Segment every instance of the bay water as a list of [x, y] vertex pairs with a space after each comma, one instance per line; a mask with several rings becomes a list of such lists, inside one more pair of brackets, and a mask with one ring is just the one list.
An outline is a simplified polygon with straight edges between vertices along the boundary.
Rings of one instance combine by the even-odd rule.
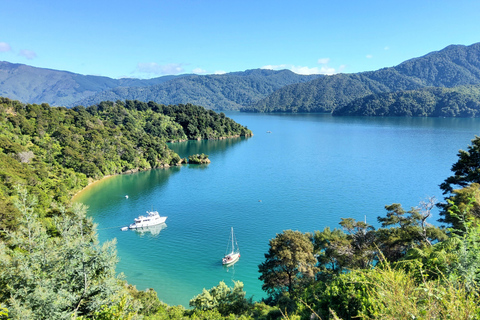
[[[97, 223], [100, 242], [116, 238], [119, 261], [116, 271], [124, 273], [128, 282], [139, 289], [154, 288], [161, 300], [171, 305], [187, 306], [191, 298], [223, 281], [233, 287], [233, 281], [242, 281], [248, 297], [258, 300], [265, 296], [259, 280], [258, 265], [264, 261], [270, 239], [287, 229], [309, 232], [338, 227], [341, 218], [351, 217], [378, 226], [376, 218], [386, 213], [384, 206], [399, 202], [407, 209], [432, 196], [439, 200], [443, 200], [439, 185], [451, 174], [450, 167], [456, 162], [459, 149], [466, 149], [475, 135], [480, 133], [480, 119], [334, 117], [324, 114], [248, 114], [231, 112], [226, 115], [253, 131], [254, 137], [209, 141], [190, 141], [168, 145], [182, 157], [197, 153], [207, 153], [212, 162], [208, 165], [190, 165], [110, 177], [90, 186], [76, 196], [75, 201], [89, 205], [88, 215]], [[128, 225], [136, 217], [152, 209], [168, 217], [165, 225], [145, 232], [121, 231], [120, 227]], [[221, 261], [227, 247], [232, 226], [240, 248], [241, 258], [233, 267], [223, 267]], [[436, 223], [439, 214], [435, 211], [430, 223]]]

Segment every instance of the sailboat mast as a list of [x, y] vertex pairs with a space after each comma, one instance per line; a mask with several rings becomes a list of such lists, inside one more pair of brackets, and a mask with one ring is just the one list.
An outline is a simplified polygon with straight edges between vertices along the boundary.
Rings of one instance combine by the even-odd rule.
[[232, 245], [232, 254], [234, 251], [234, 241], [233, 236], [234, 238], [233, 231], [233, 227], [231, 227], [231, 231]]

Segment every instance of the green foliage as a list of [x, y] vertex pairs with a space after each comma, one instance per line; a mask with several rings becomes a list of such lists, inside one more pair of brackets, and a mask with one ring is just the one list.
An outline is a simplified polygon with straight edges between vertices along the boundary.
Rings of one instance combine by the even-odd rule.
[[270, 240], [268, 253], [265, 256], [265, 262], [259, 265], [259, 271], [262, 275], [258, 278], [263, 281], [262, 289], [272, 295], [287, 291], [292, 294], [296, 288], [304, 286], [313, 280], [318, 270], [316, 266], [316, 260], [313, 254], [313, 245], [309, 238], [309, 236], [298, 231], [287, 230], [280, 234], [277, 234], [275, 238]]
[[[131, 305], [128, 304], [126, 296], [123, 296], [120, 301], [116, 304], [110, 306], [106, 305], [101, 306], [100, 311], [95, 311], [91, 319], [108, 320], [128, 320], [135, 319], [136, 314]], [[79, 317], [79, 320], [81, 320], [85, 317]], [[87, 320], [87, 318], [84, 319]]]
[[203, 292], [192, 299], [189, 304], [194, 308], [194, 311], [201, 311], [216, 310], [223, 316], [227, 316], [231, 314], [238, 315], [245, 314], [251, 306], [252, 302], [245, 298], [246, 293], [243, 289], [243, 283], [239, 281], [234, 282], [234, 287], [232, 288], [228, 287], [222, 280], [218, 286], [214, 287], [209, 290], [203, 289]]
[[478, 303], [478, 291], [467, 290], [463, 283], [439, 280], [418, 282], [412, 274], [401, 269], [393, 269], [387, 265], [382, 268], [378, 268], [373, 272], [360, 271], [365, 277], [364, 283], [368, 285], [365, 298], [368, 302], [358, 316], [364, 319], [477, 319], [480, 315], [480, 307]]
[[366, 275], [374, 271], [367, 269], [360, 272], [355, 271], [347, 273], [342, 273], [338, 275], [326, 282], [318, 281], [305, 289], [302, 294], [301, 299], [297, 302], [298, 307], [297, 314], [301, 315], [301, 319], [310, 319], [312, 313], [317, 314], [322, 319], [329, 319], [332, 309], [340, 319], [350, 319], [354, 318], [369, 307], [370, 302], [367, 296], [368, 283], [366, 280]]
[[476, 117], [480, 116], [480, 85], [471, 85], [452, 88], [424, 88], [416, 90], [401, 91], [384, 93], [372, 94], [355, 100], [345, 105], [334, 110], [332, 115], [365, 116], [399, 116], [432, 117]]
[[15, 232], [7, 232], [8, 247], [5, 242], [0, 242], [0, 296], [8, 308], [10, 317], [21, 319], [67, 319], [74, 315], [91, 315], [103, 305], [108, 306], [115, 302], [116, 294], [122, 291], [120, 283], [115, 273], [115, 268], [117, 261], [114, 241], [108, 241], [101, 245], [97, 241], [91, 220], [85, 217], [86, 208], [80, 204], [71, 208], [72, 211], [63, 211], [62, 215], [53, 221], [59, 236], [49, 236], [46, 229], [40, 223], [35, 209], [36, 199], [21, 188], [18, 188], [18, 197], [15, 204], [20, 214], [18, 221], [19, 226]]
[[[480, 183], [473, 183], [468, 186], [461, 189], [455, 189], [447, 199], [447, 203], [440, 206], [442, 210], [441, 210], [440, 214], [442, 218], [438, 220], [451, 226], [451, 231], [455, 233], [461, 232], [462, 233], [466, 231], [464, 223], [466, 218], [462, 213], [468, 212], [469, 219], [476, 225], [480, 225]], [[461, 212], [459, 214], [455, 212]]]
[[351, 252], [350, 247], [350, 242], [346, 233], [341, 230], [336, 228], [332, 231], [329, 227], [325, 227], [323, 231], [315, 231], [312, 240], [314, 247], [314, 252], [315, 252], [322, 277], [324, 278], [330, 274], [337, 274], [344, 271], [349, 265], [350, 254], [345, 254]]
[[320, 75], [300, 75], [287, 70], [278, 71], [257, 69], [243, 72], [237, 72], [220, 75], [189, 75], [175, 78], [161, 83], [148, 86], [123, 86], [100, 92], [85, 99], [75, 102], [78, 104], [89, 105], [98, 103], [102, 101], [130, 100], [151, 101], [164, 104], [183, 104], [190, 103], [204, 106], [206, 108], [216, 110], [237, 110], [243, 106], [249, 105], [263, 98], [282, 87], [291, 84], [305, 82], [322, 76]]
[[189, 156], [188, 159], [188, 163], [193, 164], [206, 164], [210, 163], [210, 160], [208, 159], [208, 155], [206, 155], [202, 153], [203, 154], [198, 154]]
[[435, 205], [435, 198], [430, 198], [426, 201], [422, 201], [419, 207], [415, 208], [411, 208], [407, 213], [400, 204], [394, 204], [385, 206], [387, 213], [386, 217], [378, 217], [378, 222], [380, 222], [382, 228], [377, 231], [377, 245], [381, 252], [383, 257], [390, 261], [396, 261], [402, 258], [410, 248], [422, 248], [426, 246], [430, 246], [435, 242], [446, 240], [447, 236], [444, 230], [428, 223], [427, 220], [431, 215], [431, 211]]
[[472, 183], [480, 183], [480, 137], [476, 136], [471, 142], [473, 143], [468, 146], [468, 151], [460, 150], [458, 154], [458, 159], [456, 163], [452, 165], [451, 171], [453, 172], [453, 175], [447, 178], [440, 186], [444, 193], [445, 194], [453, 191], [456, 186], [465, 187]]
[[8, 317], [8, 309], [2, 306], [2, 304], [0, 304], [0, 319], [7, 319]]
[[339, 75], [328, 76], [316, 79], [306, 83], [293, 84], [282, 88], [273, 93], [266, 98], [249, 107], [242, 108], [241, 111], [250, 112], [288, 112], [292, 113], [309, 112], [330, 112], [336, 108], [345, 104], [357, 98], [374, 93], [379, 93], [389, 90], [380, 83], [370, 79], [362, 74], [337, 74]]

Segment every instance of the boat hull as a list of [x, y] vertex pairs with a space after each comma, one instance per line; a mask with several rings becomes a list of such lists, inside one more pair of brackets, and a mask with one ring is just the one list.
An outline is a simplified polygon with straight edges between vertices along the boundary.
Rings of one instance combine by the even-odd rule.
[[222, 264], [227, 266], [232, 265], [238, 261], [240, 257], [240, 253], [230, 253], [222, 259]]
[[166, 222], [167, 217], [161, 217], [158, 219], [156, 219], [152, 221], [142, 222], [137, 222], [130, 224], [128, 228], [131, 229], [136, 229], [145, 228], [158, 225]]

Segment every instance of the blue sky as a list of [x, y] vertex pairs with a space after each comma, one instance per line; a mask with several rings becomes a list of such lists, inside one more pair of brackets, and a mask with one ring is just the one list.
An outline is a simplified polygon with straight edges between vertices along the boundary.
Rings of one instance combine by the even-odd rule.
[[439, 50], [451, 44], [469, 45], [480, 41], [480, 1], [453, 1], [392, 0], [372, 1], [350, 0], [305, 0], [285, 1], [257, 0], [253, 1], [179, 0], [94, 1], [86, 0], [0, 0], [0, 60], [45, 68], [70, 71], [75, 73], [106, 76], [113, 78], [129, 77], [146, 78], [185, 73], [212, 74], [259, 68], [288, 69], [301, 74], [321, 73], [325, 74], [362, 72], [394, 66], [406, 60]]

